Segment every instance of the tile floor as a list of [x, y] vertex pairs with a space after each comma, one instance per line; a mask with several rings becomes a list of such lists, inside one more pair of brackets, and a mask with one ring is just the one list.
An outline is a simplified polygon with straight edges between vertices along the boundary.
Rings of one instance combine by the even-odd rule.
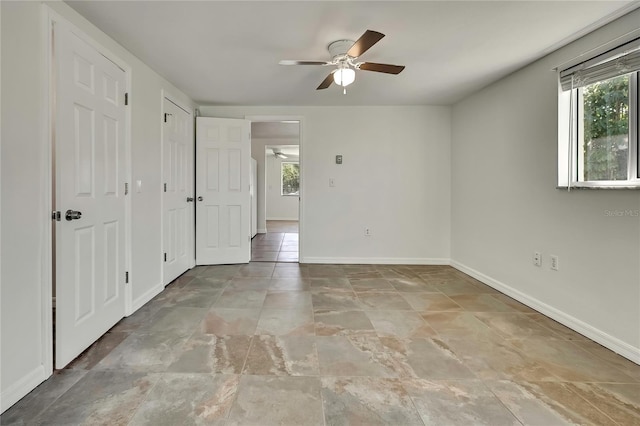
[[251, 263], [247, 265], [196, 267], [169, 285], [163, 293], [117, 325], [63, 371], [59, 371], [1, 416], [0, 424], [175, 425], [197, 424], [252, 425], [565, 425], [640, 425], [640, 367], [450, 267], [421, 266], [323, 265], [301, 265], [289, 263]]
[[257, 234], [252, 240], [252, 245], [251, 260], [254, 262], [298, 262], [298, 221], [267, 221], [267, 233], [263, 234]]

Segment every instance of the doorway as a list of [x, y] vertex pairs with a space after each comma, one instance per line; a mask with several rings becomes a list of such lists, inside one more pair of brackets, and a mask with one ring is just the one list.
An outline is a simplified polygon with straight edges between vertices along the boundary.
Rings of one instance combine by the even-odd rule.
[[300, 258], [300, 208], [302, 188], [302, 165], [300, 159], [301, 122], [297, 120], [252, 120], [252, 154], [257, 163], [257, 211], [257, 234], [252, 240], [252, 252], [251, 261], [256, 262], [281, 262], [298, 263]]

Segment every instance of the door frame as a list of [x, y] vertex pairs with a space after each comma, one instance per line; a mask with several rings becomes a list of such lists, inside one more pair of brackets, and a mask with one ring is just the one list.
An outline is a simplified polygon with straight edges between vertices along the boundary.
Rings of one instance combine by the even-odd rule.
[[[161, 91], [160, 101], [161, 105], [160, 126], [161, 132], [161, 144], [164, 143], [165, 130], [164, 129], [164, 100], [167, 100], [186, 112], [190, 117], [191, 126], [189, 128], [189, 140], [191, 144], [192, 154], [190, 159], [192, 172], [190, 176], [192, 197], [195, 198], [195, 114], [193, 108], [181, 101], [169, 91], [163, 88]], [[195, 267], [195, 200], [191, 205], [191, 227], [186, 233], [193, 239], [189, 247], [189, 252], [190, 268]], [[162, 259], [164, 251], [165, 207], [164, 193], [161, 186], [161, 215], [162, 243], [158, 255], [158, 259]], [[161, 149], [160, 168], [160, 181], [163, 182], [164, 172], [164, 149]], [[161, 262], [161, 280], [164, 289], [168, 283], [165, 283], [164, 270], [164, 264]]]
[[[44, 214], [44, 241], [42, 253], [42, 289], [41, 293], [42, 319], [42, 341], [44, 380], [53, 373], [53, 321], [51, 313], [53, 309], [52, 288], [54, 280], [53, 249], [53, 221], [49, 213], [53, 211], [53, 187], [55, 168], [55, 84], [54, 27], [57, 22], [69, 27], [85, 42], [119, 67], [125, 72], [125, 90], [132, 99], [132, 68], [127, 62], [107, 48], [100, 44], [85, 32], [44, 3], [42, 10], [43, 41], [43, 68], [42, 72], [43, 86], [42, 97], [44, 106], [42, 120], [47, 129], [43, 133], [43, 144], [46, 148], [44, 163], [46, 168], [42, 205], [46, 207], [48, 214]], [[132, 214], [131, 189], [131, 129], [132, 106], [130, 101], [125, 114], [125, 165], [124, 176], [129, 185], [128, 196], [124, 197], [125, 207], [125, 270], [129, 271], [130, 281], [124, 287], [125, 307], [125, 316], [132, 314], [132, 288], [135, 276], [132, 270], [131, 251], [131, 220]]]
[[[305, 199], [306, 195], [305, 182], [305, 176], [304, 139], [304, 116], [292, 115], [250, 115], [243, 117], [252, 122], [270, 122], [299, 121], [299, 154], [300, 176], [300, 190], [298, 220], [299, 224], [298, 227], [299, 237], [298, 263], [306, 263], [304, 255], [305, 249], [304, 229], [305, 217]], [[266, 183], [266, 173], [265, 175], [265, 185]], [[265, 194], [266, 196], [266, 187]]]

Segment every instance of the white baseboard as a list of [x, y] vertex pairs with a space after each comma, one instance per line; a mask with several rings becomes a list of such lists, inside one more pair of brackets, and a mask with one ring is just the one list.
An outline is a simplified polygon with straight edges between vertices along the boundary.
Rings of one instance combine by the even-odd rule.
[[257, 233], [259, 234], [263, 234], [267, 233], [267, 230], [265, 229], [257, 229]]
[[270, 217], [265, 220], [269, 221], [297, 221], [299, 220], [298, 217]]
[[40, 384], [48, 378], [45, 372], [44, 366], [40, 365], [19, 380], [0, 392], [0, 413], [5, 411], [38, 386]]
[[132, 311], [128, 316], [132, 314], [153, 298], [164, 290], [165, 287], [161, 282], [144, 293], [142, 295], [132, 302]]
[[329, 264], [377, 264], [400, 265], [450, 265], [450, 259], [442, 258], [384, 258], [366, 257], [362, 258], [348, 257], [305, 257], [307, 256], [301, 258], [300, 263]]
[[637, 364], [640, 364], [640, 349], [629, 344], [596, 328], [591, 325], [539, 300], [532, 297], [510, 286], [456, 261], [452, 261], [451, 266], [526, 305], [581, 334]]

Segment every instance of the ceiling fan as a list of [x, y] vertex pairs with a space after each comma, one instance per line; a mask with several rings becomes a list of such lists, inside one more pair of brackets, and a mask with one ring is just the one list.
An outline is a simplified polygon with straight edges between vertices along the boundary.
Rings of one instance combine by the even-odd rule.
[[357, 62], [356, 59], [364, 53], [384, 37], [386, 36], [379, 32], [368, 30], [356, 41], [348, 40], [339, 40], [332, 42], [327, 46], [332, 58], [330, 61], [313, 61], [283, 60], [278, 63], [281, 65], [307, 65], [334, 66], [336, 67], [321, 83], [316, 90], [320, 90], [328, 88], [333, 82], [343, 87], [343, 93], [346, 93], [346, 86], [354, 82], [355, 78], [355, 70], [362, 70], [378, 72], [390, 74], [399, 74], [406, 66], [365, 62]]
[[279, 159], [287, 159], [288, 157], [284, 154], [282, 153], [281, 149], [277, 148], [272, 148], [272, 151], [275, 157]]

